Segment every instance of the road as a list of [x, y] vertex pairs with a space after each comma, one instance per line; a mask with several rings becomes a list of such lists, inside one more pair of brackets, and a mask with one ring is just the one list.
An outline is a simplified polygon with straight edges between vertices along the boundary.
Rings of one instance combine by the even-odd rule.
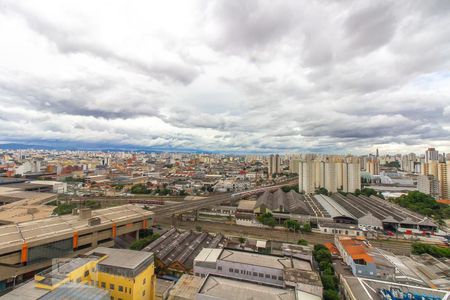
[[[215, 222], [201, 221], [184, 221], [176, 220], [176, 225], [178, 228], [187, 230], [194, 229], [194, 231], [198, 225], [205, 231], [224, 234], [230, 236], [242, 236], [250, 238], [271, 240], [295, 243], [300, 239], [304, 239], [311, 244], [322, 244], [326, 242], [334, 242], [334, 237], [335, 236], [317, 233], [312, 233], [304, 234], [291, 232], [281, 229], [273, 229], [250, 227], [233, 224]], [[396, 240], [392, 240], [369, 240], [371, 245], [394, 253], [400, 255], [410, 255], [412, 241]], [[168, 227], [172, 220], [169, 218], [159, 218], [158, 223]]]
[[275, 190], [284, 186], [292, 185], [296, 181], [290, 180], [289, 181], [275, 185], [271, 186], [263, 187], [238, 193], [225, 193], [208, 197], [200, 200], [184, 201], [186, 202], [156, 207], [152, 210], [155, 214], [156, 218], [177, 214], [185, 212], [198, 210], [198, 209], [221, 204], [221, 203], [233, 201], [238, 200], [253, 193], [261, 192], [265, 190]]

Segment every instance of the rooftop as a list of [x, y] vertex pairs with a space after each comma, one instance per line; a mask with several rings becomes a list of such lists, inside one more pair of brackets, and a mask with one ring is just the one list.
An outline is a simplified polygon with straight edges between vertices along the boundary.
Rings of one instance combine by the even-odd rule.
[[239, 300], [257, 299], [260, 300], [294, 300], [296, 299], [294, 290], [279, 288], [253, 283], [247, 282], [240, 280], [236, 280], [210, 275], [206, 279], [198, 292], [199, 294], [206, 295], [212, 298], [222, 299]]
[[129, 220], [135, 217], [151, 217], [153, 213], [131, 204], [119, 206], [96, 210], [92, 211], [92, 217], [98, 217], [102, 220], [100, 225], [89, 226], [87, 220], [80, 220], [78, 215], [70, 215], [56, 216], [38, 220], [19, 223], [15, 224], [0, 226], [0, 252], [7, 247], [21, 246], [25, 242], [37, 241], [41, 239], [45, 239], [59, 235], [69, 234], [74, 232], [97, 227]]
[[195, 299], [204, 279], [200, 277], [191, 275], [184, 274], [177, 282], [169, 294], [169, 300]]
[[97, 248], [88, 253], [96, 254], [100, 254], [107, 255], [107, 258], [103, 259], [99, 264], [104, 266], [117, 267], [129, 269], [134, 269], [138, 267], [143, 263], [153, 257], [153, 253], [124, 249], [120, 249], [101, 247], [97, 247]]
[[311, 266], [309, 261], [306, 261], [295, 258], [283, 257], [243, 251], [227, 249], [224, 249], [218, 259], [225, 261], [247, 264], [277, 269], [283, 269], [293, 267], [298, 269], [311, 271]]

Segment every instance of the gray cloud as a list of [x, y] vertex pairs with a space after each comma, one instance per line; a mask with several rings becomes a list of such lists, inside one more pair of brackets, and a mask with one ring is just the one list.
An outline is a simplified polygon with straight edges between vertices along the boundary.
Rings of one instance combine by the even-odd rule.
[[[385, 0], [376, 2], [348, 1], [271, 1], [265, 0], [174, 3], [118, 2], [108, 5], [100, 0], [84, 7], [75, 1], [60, 2], [42, 1], [39, 6], [25, 1], [6, 0], [0, 8], [0, 35], [6, 47], [0, 47], [0, 135], [3, 140], [29, 140], [44, 139], [179, 147], [251, 152], [308, 151], [339, 153], [371, 151], [376, 147], [396, 151], [423, 151], [423, 147], [434, 146], [447, 152], [450, 148], [450, 6], [446, 1], [410, 1], [407, 5]], [[174, 11], [172, 6], [177, 3], [182, 7]]]

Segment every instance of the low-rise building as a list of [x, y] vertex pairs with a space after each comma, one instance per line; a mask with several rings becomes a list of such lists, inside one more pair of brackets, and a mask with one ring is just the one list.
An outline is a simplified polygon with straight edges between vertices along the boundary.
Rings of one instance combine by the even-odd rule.
[[[108, 299], [151, 300], [155, 299], [156, 283], [153, 254], [139, 251], [99, 247], [84, 255], [71, 259], [55, 260], [53, 266], [35, 275], [33, 283], [34, 287], [27, 283], [26, 292], [20, 299], [32, 300], [39, 299]], [[7, 295], [4, 299], [9, 299]]]
[[209, 275], [215, 275], [240, 280], [279, 287], [289, 287], [314, 295], [321, 296], [323, 291], [322, 285], [318, 273], [312, 270], [311, 264], [309, 260], [305, 260], [290, 256], [291, 257], [262, 254], [232, 249], [216, 249], [204, 248], [194, 260], [194, 275], [206, 278]]

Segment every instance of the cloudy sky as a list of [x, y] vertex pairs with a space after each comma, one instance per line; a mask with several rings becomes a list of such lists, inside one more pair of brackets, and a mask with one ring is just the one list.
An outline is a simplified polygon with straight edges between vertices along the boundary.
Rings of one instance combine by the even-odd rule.
[[0, 0], [0, 142], [56, 141], [88, 142], [229, 151], [262, 152], [295, 152], [366, 153], [378, 148], [383, 152], [423, 152], [425, 147], [434, 146], [443, 151], [450, 151], [450, 1], [301, 1], [297, 0], [239, 1], [44, 1]]

